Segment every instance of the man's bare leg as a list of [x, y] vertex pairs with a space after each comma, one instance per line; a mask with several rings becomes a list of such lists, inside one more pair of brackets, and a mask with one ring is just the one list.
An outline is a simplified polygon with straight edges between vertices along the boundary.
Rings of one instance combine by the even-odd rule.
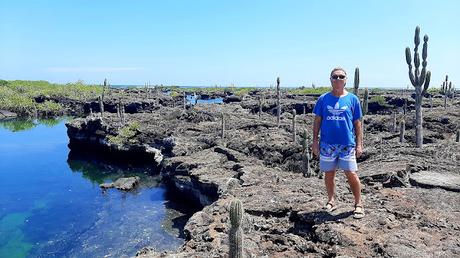
[[355, 171], [345, 171], [345, 174], [347, 177], [349, 185], [354, 196], [356, 206], [357, 205], [362, 205], [361, 194], [361, 186], [359, 178]]
[[336, 172], [337, 171], [334, 170], [330, 171], [324, 172], [325, 176], [325, 182], [328, 198], [328, 203], [331, 202], [329, 203], [335, 204], [335, 178]]

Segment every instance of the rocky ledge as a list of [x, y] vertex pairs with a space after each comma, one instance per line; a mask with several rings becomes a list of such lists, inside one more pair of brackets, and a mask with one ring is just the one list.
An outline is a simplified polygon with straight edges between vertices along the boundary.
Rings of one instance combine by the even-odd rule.
[[[305, 153], [301, 146], [299, 136], [293, 143], [292, 114], [283, 113], [279, 129], [272, 114], [263, 113], [259, 116], [239, 103], [199, 106], [187, 110], [163, 107], [149, 113], [127, 114], [124, 121], [114, 114], [106, 114], [102, 117], [92, 116], [75, 120], [67, 124], [72, 148], [77, 148], [79, 143], [127, 154], [133, 151], [149, 153], [147, 161], [158, 167], [165, 183], [183, 193], [183, 197], [200, 203], [204, 208], [193, 215], [185, 226], [186, 240], [182, 247], [172, 252], [160, 252], [147, 248], [139, 252], [139, 257], [227, 257], [229, 250], [229, 224], [228, 203], [235, 197], [243, 203], [243, 247], [245, 257], [455, 257], [460, 255], [460, 198], [458, 185], [460, 158], [460, 144], [453, 141], [453, 134], [460, 119], [458, 103], [449, 110], [437, 109], [424, 109], [425, 144], [423, 149], [415, 149], [412, 122], [406, 119], [406, 143], [399, 143], [399, 134], [393, 131], [392, 115], [370, 115], [365, 117], [365, 154], [359, 160], [359, 173], [362, 183], [366, 216], [360, 220], [352, 219], [353, 200], [344, 175], [338, 172], [337, 191], [338, 209], [330, 214], [321, 210], [326, 200], [325, 188], [314, 159], [305, 162]], [[313, 115], [297, 115], [297, 132], [311, 132]], [[222, 113], [225, 114], [225, 131], [222, 139]]]
[[100, 187], [104, 189], [113, 188], [114, 188], [125, 191], [129, 191], [135, 188], [138, 184], [140, 180], [141, 179], [137, 176], [134, 177], [122, 178], [117, 179], [115, 182], [109, 183], [104, 183], [100, 184]]

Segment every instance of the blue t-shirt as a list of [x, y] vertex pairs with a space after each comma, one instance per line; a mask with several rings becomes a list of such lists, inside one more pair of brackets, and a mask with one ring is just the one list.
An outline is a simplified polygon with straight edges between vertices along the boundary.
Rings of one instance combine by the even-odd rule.
[[313, 110], [313, 113], [322, 118], [320, 130], [320, 141], [329, 144], [338, 144], [350, 146], [356, 146], [353, 122], [361, 118], [362, 114], [359, 98], [355, 95], [348, 92], [346, 96], [338, 97], [334, 96], [330, 91], [320, 96]]

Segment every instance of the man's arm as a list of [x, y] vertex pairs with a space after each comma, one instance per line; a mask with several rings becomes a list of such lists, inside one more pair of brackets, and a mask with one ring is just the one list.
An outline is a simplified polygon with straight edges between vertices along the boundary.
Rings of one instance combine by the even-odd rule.
[[356, 139], [356, 157], [360, 157], [362, 155], [363, 149], [363, 138], [362, 127], [362, 123], [360, 119], [358, 119], [353, 122], [355, 131]]
[[318, 157], [319, 155], [319, 133], [322, 119], [321, 116], [315, 116], [314, 122], [313, 125], [313, 138], [312, 151], [314, 155]]

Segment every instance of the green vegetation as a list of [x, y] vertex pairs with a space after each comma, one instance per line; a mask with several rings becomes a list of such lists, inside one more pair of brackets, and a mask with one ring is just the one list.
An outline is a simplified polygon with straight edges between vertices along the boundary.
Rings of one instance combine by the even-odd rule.
[[302, 88], [302, 87], [300, 88], [288, 89], [287, 92], [293, 94], [300, 94], [298, 95], [305, 94], [322, 94], [327, 92], [331, 90], [331, 88], [329, 87], [324, 87], [306, 88]]
[[[232, 86], [226, 87], [195, 87], [181, 88], [177, 86], [164, 86], [160, 89], [166, 90], [170, 90], [173, 97], [182, 95], [182, 91], [191, 92], [199, 92], [209, 94], [221, 93], [226, 92], [232, 92], [234, 95], [241, 96], [245, 95], [252, 91], [261, 90], [267, 91], [271, 88], [263, 87], [236, 87]], [[283, 88], [280, 90], [293, 94], [321, 94], [326, 92], [330, 90], [330, 87], [309, 88], [301, 87], [299, 88]], [[272, 89], [273, 91], [276, 89]]]
[[119, 130], [119, 134], [115, 136], [108, 136], [108, 141], [113, 144], [122, 145], [126, 143], [136, 143], [137, 140], [134, 137], [137, 133], [140, 126], [139, 122], [135, 121], [134, 121], [125, 126]]
[[386, 105], [386, 102], [385, 97], [381, 96], [373, 96], [372, 98], [371, 96], [370, 102], [378, 103], [379, 104], [383, 106], [384, 105]]
[[54, 99], [65, 98], [80, 100], [84, 100], [101, 94], [102, 90], [102, 86], [90, 85], [86, 85], [81, 80], [74, 83], [62, 84], [53, 84], [46, 81], [28, 81], [18, 80], [10, 81], [0, 80], [0, 109], [8, 110], [23, 115], [29, 115], [37, 112], [40, 114], [55, 114], [60, 113], [63, 109], [62, 105], [53, 101], [48, 100], [38, 104], [34, 99], [41, 97]]

